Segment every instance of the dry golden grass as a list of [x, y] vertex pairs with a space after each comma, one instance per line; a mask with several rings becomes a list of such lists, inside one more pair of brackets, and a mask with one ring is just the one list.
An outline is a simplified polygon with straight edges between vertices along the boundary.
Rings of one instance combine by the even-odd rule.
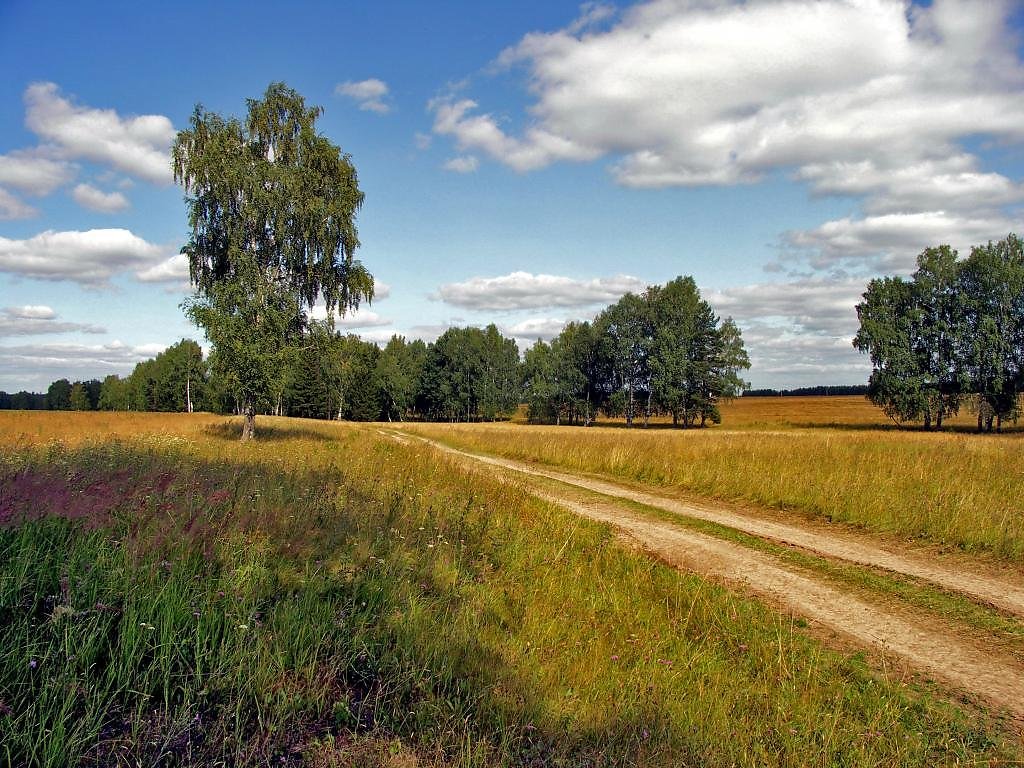
[[883, 414], [860, 397], [823, 397], [819, 398], [742, 398], [725, 405], [722, 425], [702, 430], [671, 430], [658, 425], [623, 429], [621, 424], [584, 428], [492, 424], [464, 425], [414, 424], [405, 427], [467, 449], [680, 490], [704, 497], [748, 503], [854, 524], [865, 528], [991, 554], [1024, 563], [1024, 444], [1020, 432], [997, 435], [977, 435], [963, 429], [972, 422], [969, 412], [958, 418], [955, 430], [936, 432], [893, 428]]

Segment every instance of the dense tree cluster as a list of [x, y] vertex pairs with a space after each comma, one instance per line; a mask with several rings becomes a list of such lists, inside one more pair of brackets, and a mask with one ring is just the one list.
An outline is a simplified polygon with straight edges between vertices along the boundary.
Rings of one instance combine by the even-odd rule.
[[976, 410], [978, 430], [998, 429], [1005, 420], [1015, 420], [1020, 412], [1020, 395], [1024, 385], [1024, 249], [1020, 238], [1012, 234], [1002, 241], [974, 247], [967, 258], [959, 260], [957, 252], [946, 245], [927, 249], [917, 258], [917, 269], [910, 278], [887, 277], [870, 281], [857, 310], [861, 326], [853, 342], [856, 348], [870, 355], [873, 368], [869, 381], [869, 398], [897, 422], [922, 421], [926, 428], [941, 427], [944, 418], [956, 414], [965, 402]]
[[[432, 420], [445, 421], [485, 421], [509, 418], [525, 400], [532, 421], [589, 424], [600, 414], [625, 417], [629, 424], [657, 413], [672, 414], [675, 423], [687, 426], [719, 421], [718, 401], [738, 394], [745, 385], [738, 373], [749, 366], [738, 329], [731, 320], [720, 321], [700, 295], [691, 277], [648, 288], [642, 295], [628, 294], [589, 322], [571, 323], [550, 343], [537, 341], [521, 360], [516, 341], [502, 335], [493, 323], [485, 328], [450, 328], [431, 344], [395, 336], [382, 347], [353, 335], [343, 335], [326, 322], [311, 322], [274, 353], [279, 364], [265, 372], [267, 396], [259, 411], [285, 416], [366, 421]], [[51, 409], [246, 412], [246, 395], [230, 367], [221, 364], [218, 348], [206, 360], [198, 343], [184, 339], [153, 358], [138, 364], [128, 377], [108, 376], [101, 382], [54, 381], [46, 395], [0, 395], [4, 407], [43, 407]]]
[[722, 321], [701, 296], [692, 277], [679, 277], [663, 286], [651, 286], [641, 295], [628, 293], [589, 323], [571, 323], [549, 344], [540, 341], [527, 351], [524, 366], [525, 396], [532, 420], [589, 424], [600, 410], [609, 415], [623, 415], [628, 426], [641, 417], [645, 424], [654, 413], [671, 414], [674, 424], [685, 426], [720, 422], [719, 401], [740, 394], [746, 385], [739, 372], [750, 367], [739, 330], [730, 317]]
[[93, 410], [183, 411], [202, 410], [221, 410], [216, 402], [210, 399], [211, 394], [209, 370], [200, 346], [195, 341], [183, 339], [151, 359], [138, 363], [128, 377], [108, 375], [101, 381], [97, 379], [71, 382], [65, 377], [52, 382], [44, 395], [22, 392], [11, 395], [0, 392], [0, 409]]
[[796, 397], [819, 396], [844, 396], [867, 395], [869, 390], [868, 385], [820, 385], [787, 389], [777, 389], [769, 388], [751, 389], [744, 392], [744, 397]]

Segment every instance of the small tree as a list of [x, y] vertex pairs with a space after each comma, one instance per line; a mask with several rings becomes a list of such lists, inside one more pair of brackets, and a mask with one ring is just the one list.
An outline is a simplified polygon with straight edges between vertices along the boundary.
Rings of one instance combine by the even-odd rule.
[[241, 440], [254, 438], [256, 409], [267, 405], [285, 367], [287, 349], [306, 328], [308, 310], [321, 296], [330, 312], [345, 311], [373, 298], [373, 278], [353, 256], [359, 244], [354, 216], [364, 200], [350, 157], [314, 129], [321, 108], [307, 108], [303, 97], [282, 83], [270, 84], [262, 100], [248, 100], [248, 116], [244, 123], [195, 108], [189, 129], [178, 133], [172, 152], [173, 177], [185, 187], [191, 233], [183, 252], [187, 256], [195, 295], [184, 304], [187, 315], [205, 331], [217, 354], [212, 358], [222, 379], [233, 381], [245, 420]]

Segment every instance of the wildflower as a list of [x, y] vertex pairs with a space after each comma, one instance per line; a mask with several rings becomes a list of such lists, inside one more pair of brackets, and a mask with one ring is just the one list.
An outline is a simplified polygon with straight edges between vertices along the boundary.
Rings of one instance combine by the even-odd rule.
[[613, 661], [617, 661], [619, 660], [619, 656], [618, 654], [614, 654], [611, 656], [611, 660]]
[[38, 663], [35, 658], [31, 659], [30, 658], [29, 665], [30, 669], [36, 669], [38, 665]]
[[249, 629], [249, 625], [247, 624], [241, 624], [239, 625], [238, 626], [238, 630], [239, 629], [244, 631]]

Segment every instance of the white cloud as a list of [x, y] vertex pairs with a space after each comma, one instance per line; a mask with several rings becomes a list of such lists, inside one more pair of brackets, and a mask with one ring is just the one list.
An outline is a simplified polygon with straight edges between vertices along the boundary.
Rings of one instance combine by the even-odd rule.
[[0, 310], [6, 316], [18, 319], [47, 320], [51, 320], [56, 318], [56, 313], [51, 307], [44, 305], [23, 305], [14, 307], [7, 307]]
[[378, 279], [374, 279], [374, 301], [379, 301], [388, 298], [391, 294], [391, 286], [388, 284]]
[[997, 210], [1005, 206], [1024, 200], [1024, 186], [999, 173], [978, 171], [976, 158], [967, 154], [958, 154], [950, 157], [924, 160], [903, 166], [884, 167], [871, 160], [811, 164], [800, 169], [796, 177], [810, 182], [815, 192], [824, 195], [868, 196], [864, 207], [869, 214], [928, 212], [937, 210], [962, 211]]
[[0, 337], [76, 332], [99, 334], [107, 332], [104, 328], [91, 324], [59, 321], [58, 314], [51, 308], [44, 305], [25, 305], [23, 306], [7, 307], [0, 309]]
[[720, 315], [733, 317], [740, 329], [753, 367], [746, 376], [752, 379], [756, 387], [769, 386], [786, 388], [810, 385], [864, 383], [870, 371], [870, 363], [851, 346], [858, 324], [855, 308], [867, 285], [862, 278], [847, 278], [841, 280], [805, 279], [789, 282], [752, 284], [721, 289], [703, 289], [702, 294]]
[[444, 163], [442, 167], [446, 170], [452, 171], [458, 173], [471, 173], [476, 171], [480, 162], [476, 156], [468, 155], [470, 156], [457, 156], [450, 159]]
[[[370, 328], [390, 325], [393, 321], [383, 317], [372, 310], [362, 309], [350, 310], [343, 315], [336, 312], [330, 313], [334, 320], [335, 327], [343, 331], [349, 331], [364, 328]], [[329, 315], [324, 304], [318, 303], [312, 309], [309, 314], [312, 319], [319, 320], [326, 320]]]
[[515, 272], [499, 277], [474, 277], [463, 282], [441, 285], [435, 297], [449, 304], [467, 309], [499, 311], [553, 307], [581, 307], [613, 302], [628, 292], [642, 291], [647, 285], [638, 278], [626, 275], [586, 280], [577, 280], [569, 277], [521, 272]]
[[72, 190], [72, 198], [80, 205], [90, 210], [106, 213], [115, 213], [125, 210], [130, 207], [130, 203], [124, 195], [119, 192], [106, 193], [88, 184], [81, 183]]
[[0, 382], [7, 386], [6, 381], [18, 381], [17, 386], [26, 386], [44, 391], [49, 382], [60, 377], [75, 379], [101, 378], [109, 373], [128, 374], [135, 364], [151, 357], [166, 348], [165, 344], [146, 344], [134, 346], [115, 341], [105, 345], [59, 344], [29, 344], [13, 346], [0, 346]]
[[[865, 229], [874, 227], [873, 218], [899, 214], [917, 214], [975, 221], [999, 218], [997, 212], [1024, 200], [1021, 181], [985, 169], [961, 144], [980, 135], [1013, 145], [1024, 141], [1024, 68], [1009, 15], [1017, 4], [1011, 0], [936, 0], [927, 7], [898, 0], [651, 0], [628, 7], [614, 23], [593, 27], [610, 15], [587, 6], [577, 21], [562, 31], [530, 33], [497, 57], [498, 67], [523, 66], [532, 98], [522, 128], [462, 95], [432, 101], [435, 134], [451, 136], [460, 152], [478, 152], [522, 173], [557, 162], [610, 157], [616, 181], [635, 188], [753, 183], [780, 170], [808, 183], [815, 194], [862, 197]], [[941, 228], [922, 232], [914, 251], [940, 241]], [[860, 255], [873, 261], [878, 254], [871, 250]], [[903, 249], [905, 242], [897, 238], [890, 247]]]
[[507, 335], [530, 342], [540, 339], [548, 341], [558, 336], [568, 321], [564, 319], [541, 317], [533, 317], [503, 328], [503, 332]]
[[42, 139], [52, 144], [54, 152], [65, 158], [79, 158], [108, 165], [122, 172], [157, 183], [170, 183], [172, 179], [169, 150], [175, 136], [173, 125], [167, 117], [160, 115], [121, 116], [113, 109], [99, 109], [75, 104], [62, 96], [56, 84], [46, 82], [29, 85], [25, 93], [26, 125]]
[[583, 145], [571, 139], [541, 128], [531, 128], [524, 139], [517, 139], [504, 133], [499, 126], [496, 118], [490, 114], [480, 115], [468, 114], [478, 106], [475, 101], [468, 99], [455, 100], [441, 99], [430, 102], [430, 107], [435, 116], [433, 129], [437, 134], [454, 136], [457, 146], [462, 150], [480, 150], [520, 172], [535, 170], [558, 160], [593, 160], [601, 154], [599, 149]]
[[106, 284], [114, 273], [129, 270], [144, 270], [165, 257], [165, 248], [149, 243], [126, 229], [95, 229], [84, 231], [46, 231], [27, 239], [17, 240], [0, 237], [0, 271], [36, 279], [73, 281], [84, 285], [99, 286]]
[[763, 283], [738, 286], [717, 290], [702, 290], [703, 296], [721, 316], [732, 316], [739, 324], [749, 321], [783, 321], [802, 332], [838, 335], [851, 339], [857, 327], [855, 308], [866, 287], [866, 280], [859, 278], [848, 278], [840, 280], [806, 279], [783, 283]]
[[15, 196], [4, 189], [0, 187], [0, 220], [9, 220], [31, 218], [38, 215], [38, 210], [31, 206], [26, 204]]
[[1000, 239], [1016, 227], [1013, 220], [1001, 215], [977, 216], [950, 214], [940, 210], [919, 213], [878, 215], [855, 219], [850, 217], [829, 221], [814, 229], [786, 232], [783, 237], [784, 244], [795, 250], [797, 256], [805, 255], [814, 269], [830, 270], [866, 265], [875, 271], [908, 272], [913, 270], [916, 256], [928, 246], [947, 244], [966, 254], [972, 245]]
[[432, 142], [432, 135], [420, 132], [416, 132], [414, 135], [414, 143], [418, 150], [425, 150], [429, 148]]
[[398, 332], [390, 328], [387, 329], [381, 328], [359, 331], [359, 337], [364, 341], [373, 343], [379, 346], [384, 346]]
[[46, 156], [44, 149], [14, 151], [5, 155], [0, 155], [0, 185], [11, 187], [32, 195], [43, 196], [50, 194], [56, 189], [70, 182], [75, 176], [77, 169], [70, 162]]
[[375, 78], [371, 78], [361, 81], [348, 81], [338, 84], [335, 88], [335, 94], [350, 98], [356, 101], [360, 110], [371, 111], [384, 115], [390, 111], [390, 107], [384, 100], [389, 93], [389, 87], [385, 82]]
[[178, 283], [187, 288], [190, 280], [188, 259], [186, 255], [179, 253], [171, 256], [135, 273], [137, 278], [140, 282], [161, 282]]

